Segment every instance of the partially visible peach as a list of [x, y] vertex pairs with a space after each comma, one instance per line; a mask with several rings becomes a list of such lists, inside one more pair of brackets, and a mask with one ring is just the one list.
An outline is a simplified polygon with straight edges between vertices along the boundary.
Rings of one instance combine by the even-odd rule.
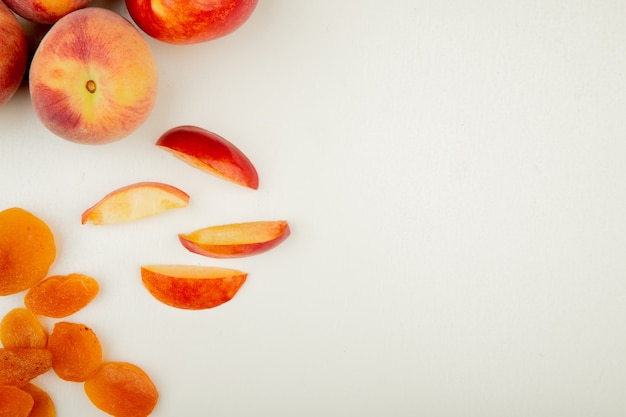
[[72, 12], [59, 20], [44, 36], [32, 60], [29, 76], [30, 93], [35, 112], [43, 124], [58, 137], [84, 144], [103, 144], [121, 139], [129, 135], [147, 120], [155, 103], [158, 83], [157, 67], [151, 49], [141, 33], [126, 19], [113, 11], [96, 7], [90, 7]]
[[33, 22], [45, 24], [53, 24], [62, 17], [76, 10], [86, 7], [92, 0], [3, 0], [7, 6], [20, 16], [25, 19]]
[[161, 41], [173, 44], [190, 44], [204, 42], [224, 36], [236, 30], [247, 21], [252, 14], [259, 0], [126, 0], [126, 5], [131, 17], [138, 26], [150, 36]]
[[10, 100], [16, 92], [20, 85], [24, 76], [27, 64], [28, 52], [28, 48], [26, 36], [22, 27], [12, 11], [0, 0], [0, 106], [1, 106]]

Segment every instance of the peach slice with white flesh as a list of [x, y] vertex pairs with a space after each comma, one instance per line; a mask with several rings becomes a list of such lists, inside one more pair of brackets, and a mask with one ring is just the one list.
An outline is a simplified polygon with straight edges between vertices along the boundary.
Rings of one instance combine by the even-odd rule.
[[271, 220], [269, 221], [258, 221], [212, 226], [196, 230], [188, 234], [179, 234], [179, 240], [184, 247], [191, 252], [214, 258], [236, 258], [255, 255], [268, 251], [283, 242], [290, 234], [290, 229], [287, 220]]
[[182, 265], [145, 265], [140, 268], [143, 285], [153, 297], [164, 304], [181, 309], [196, 310], [213, 308], [231, 300], [239, 290], [246, 280], [248, 274], [239, 270], [210, 266]]
[[95, 225], [104, 225], [124, 223], [156, 215], [171, 209], [187, 207], [190, 198], [188, 194], [174, 186], [158, 182], [141, 182], [122, 187], [108, 194], [82, 214], [81, 223], [91, 222]]
[[243, 152], [232, 143], [217, 134], [202, 128], [194, 126], [178, 126], [167, 131], [157, 140], [156, 145], [168, 151], [181, 160], [194, 167], [240, 185], [256, 190], [259, 184], [258, 174], [253, 164]]

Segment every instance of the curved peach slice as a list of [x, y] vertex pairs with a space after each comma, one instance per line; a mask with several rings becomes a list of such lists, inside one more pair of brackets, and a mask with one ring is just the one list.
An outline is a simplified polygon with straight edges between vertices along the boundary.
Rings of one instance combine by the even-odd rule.
[[174, 186], [157, 182], [140, 182], [120, 188], [108, 194], [82, 214], [81, 222], [84, 224], [90, 221], [95, 225], [102, 225], [124, 223], [155, 215], [171, 209], [186, 207], [190, 199], [189, 195]]
[[253, 189], [258, 189], [258, 175], [254, 166], [245, 154], [233, 144], [217, 134], [195, 126], [178, 126], [167, 131], [157, 140], [156, 145], [168, 151], [191, 166], [213, 174], [240, 185]]
[[143, 285], [156, 299], [165, 304], [177, 308], [195, 310], [212, 308], [222, 304], [232, 299], [247, 279], [247, 273], [232, 269], [208, 266], [180, 265], [146, 265], [141, 267], [141, 273]]
[[179, 234], [179, 239], [183, 246], [190, 251], [205, 256], [216, 258], [232, 258], [249, 256], [268, 251], [283, 242], [290, 234], [288, 222], [284, 220], [277, 220], [273, 221], [260, 221], [213, 226], [200, 229], [188, 234]]

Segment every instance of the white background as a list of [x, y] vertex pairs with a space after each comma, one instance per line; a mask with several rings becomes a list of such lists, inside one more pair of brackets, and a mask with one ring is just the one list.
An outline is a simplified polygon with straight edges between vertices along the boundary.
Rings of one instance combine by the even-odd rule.
[[[55, 232], [59, 253], [50, 273], [83, 272], [99, 279], [102, 291], [90, 306], [67, 319], [90, 325], [100, 337], [107, 359], [135, 362], [151, 375], [161, 395], [154, 417], [253, 416], [465, 416], [622, 416], [626, 414], [626, 140], [626, 2], [537, 0], [525, 1], [315, 1], [261, 0], [251, 19], [233, 35], [195, 46], [173, 46], [150, 40], [160, 72], [160, 91], [153, 114], [139, 130], [120, 142], [95, 148], [66, 142], [47, 132], [34, 116], [25, 89], [0, 110], [0, 207], [20, 206], [43, 218]], [[231, 303], [206, 311], [178, 311], [154, 300], [141, 285], [138, 266], [145, 263], [188, 263], [232, 267], [249, 272], [249, 279]], [[194, 124], [221, 134], [241, 148], [255, 164], [260, 174], [260, 190], [248, 190], [191, 168], [153, 144], [162, 132], [179, 124]], [[289, 220], [293, 236], [271, 252], [246, 259], [214, 260], [189, 253], [180, 246], [175, 234], [214, 224], [281, 218]], [[81, 212], [114, 188], [145, 180], [169, 182], [192, 195], [189, 207], [130, 224], [102, 228], [79, 224]], [[60, 417], [103, 417], [87, 400], [80, 384], [63, 382], [50, 372], [36, 382], [52, 394]], [[22, 294], [0, 299], [3, 312], [22, 303]], [[126, 14], [123, 4], [108, 2], [107, 6]]]

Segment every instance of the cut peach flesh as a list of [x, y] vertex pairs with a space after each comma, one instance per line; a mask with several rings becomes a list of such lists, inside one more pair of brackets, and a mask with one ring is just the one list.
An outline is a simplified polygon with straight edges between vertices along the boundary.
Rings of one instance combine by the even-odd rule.
[[154, 298], [163, 303], [170, 306], [183, 309], [195, 310], [212, 308], [225, 303], [232, 299], [246, 280], [247, 274], [237, 270], [225, 268], [206, 266], [182, 265], [147, 265], [141, 267], [142, 283]]
[[82, 216], [82, 224], [91, 221], [94, 225], [115, 224], [122, 223], [140, 219], [158, 214], [171, 209], [186, 207], [189, 201], [189, 196], [181, 190], [168, 184], [148, 182], [130, 185], [111, 192], [92, 207], [85, 211]]
[[214, 226], [200, 229], [188, 234], [180, 234], [179, 238], [184, 247], [193, 252], [207, 256], [220, 258], [248, 256], [264, 252], [278, 245], [289, 236], [290, 230], [287, 221], [280, 220], [278, 221], [261, 221]]
[[222, 279], [226, 277], [234, 276], [244, 274], [241, 272], [233, 269], [217, 267], [186, 265], [148, 265], [141, 267], [144, 269], [151, 272], [168, 277], [174, 278], [197, 279]]

